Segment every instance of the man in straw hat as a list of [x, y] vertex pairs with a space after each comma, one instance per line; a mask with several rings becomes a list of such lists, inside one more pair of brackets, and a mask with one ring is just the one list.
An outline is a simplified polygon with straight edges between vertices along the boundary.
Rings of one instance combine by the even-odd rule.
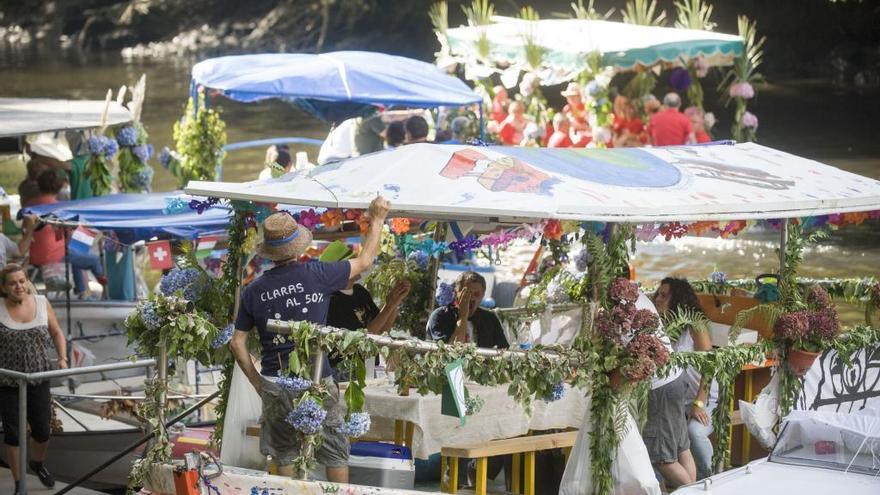
[[[390, 206], [384, 198], [378, 197], [372, 201], [366, 214], [370, 220], [369, 232], [363, 238], [362, 249], [358, 257], [340, 261], [299, 263], [299, 259], [311, 244], [312, 236], [310, 231], [298, 223], [286, 212], [272, 214], [263, 222], [263, 242], [257, 246], [258, 254], [275, 262], [275, 267], [265, 272], [244, 289], [235, 323], [235, 331], [230, 345], [236, 361], [261, 396], [263, 404], [260, 447], [263, 454], [272, 456], [281, 475], [293, 475], [293, 461], [300, 455], [299, 434], [285, 419], [299, 393], [280, 386], [276, 381], [279, 376], [286, 373], [289, 356], [296, 344], [267, 331], [267, 320], [274, 319], [326, 323], [331, 294], [346, 287], [349, 281], [371, 267], [378, 252], [381, 231]], [[322, 443], [316, 454], [317, 461], [325, 466], [328, 479], [334, 482], [348, 482], [349, 441], [345, 435], [335, 430], [344, 422], [344, 402], [339, 400], [339, 389], [331, 377], [332, 370], [325, 355], [322, 378], [330, 396], [322, 402], [327, 414], [322, 426]], [[247, 348], [248, 333], [256, 326], [262, 347], [261, 372], [255, 368]]]
[[591, 138], [590, 129], [588, 121], [588, 113], [584, 102], [581, 86], [575, 82], [570, 82], [561, 94], [566, 99], [566, 103], [561, 112], [568, 118], [573, 135], [573, 147], [584, 147], [590, 142]]

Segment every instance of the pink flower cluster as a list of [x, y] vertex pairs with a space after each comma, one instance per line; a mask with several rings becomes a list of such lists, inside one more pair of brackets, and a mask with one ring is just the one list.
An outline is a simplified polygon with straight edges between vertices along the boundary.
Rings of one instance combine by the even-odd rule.
[[833, 307], [831, 299], [826, 290], [820, 286], [816, 285], [811, 287], [806, 296], [807, 303], [812, 309], [820, 310]]
[[731, 85], [729, 89], [729, 93], [730, 97], [736, 98], [737, 97], [745, 99], [750, 99], [754, 97], [754, 89], [749, 82], [739, 82]]
[[840, 330], [840, 325], [837, 311], [833, 308], [810, 312], [808, 316], [810, 332], [813, 337], [820, 340], [827, 340], [832, 339], [837, 336]]
[[785, 340], [797, 340], [806, 337], [809, 330], [809, 315], [807, 311], [796, 311], [783, 314], [777, 319], [774, 325], [774, 331], [777, 338]]
[[651, 311], [646, 309], [637, 309], [632, 321], [632, 328], [637, 331], [656, 331], [659, 327], [660, 321], [658, 315]]
[[613, 281], [609, 290], [609, 295], [610, 299], [618, 303], [634, 303], [638, 298], [638, 289], [636, 284], [624, 278], [618, 278]]
[[743, 128], [752, 129], [758, 129], [758, 119], [755, 115], [748, 111], [743, 113], [741, 124]]
[[667, 349], [659, 339], [655, 335], [649, 334], [639, 334], [634, 337], [627, 346], [628, 363], [621, 367], [621, 372], [625, 378], [631, 382], [638, 382], [650, 378], [655, 372], [657, 368], [666, 364], [669, 359], [669, 353]]

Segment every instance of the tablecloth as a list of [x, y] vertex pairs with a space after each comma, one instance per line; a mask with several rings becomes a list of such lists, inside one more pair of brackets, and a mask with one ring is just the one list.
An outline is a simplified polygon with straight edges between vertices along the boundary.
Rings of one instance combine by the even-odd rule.
[[386, 420], [404, 420], [415, 424], [413, 439], [413, 455], [424, 460], [431, 454], [440, 452], [441, 446], [466, 443], [475, 443], [524, 435], [529, 431], [580, 427], [587, 406], [587, 402], [583, 391], [565, 386], [565, 394], [560, 400], [548, 403], [541, 399], [533, 400], [531, 416], [507, 394], [507, 386], [487, 387], [471, 383], [465, 385], [471, 395], [477, 395], [485, 401], [480, 413], [467, 417], [463, 427], [458, 418], [441, 415], [441, 396], [436, 394], [420, 395], [413, 389], [408, 396], [399, 396], [395, 386], [384, 383], [373, 382], [365, 388], [365, 408], [374, 420], [369, 437], [393, 438], [393, 422]]

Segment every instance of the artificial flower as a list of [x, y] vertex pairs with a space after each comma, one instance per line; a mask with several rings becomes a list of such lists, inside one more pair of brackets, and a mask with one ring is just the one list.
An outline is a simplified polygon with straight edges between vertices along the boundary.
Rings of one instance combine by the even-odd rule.
[[553, 240], [560, 240], [563, 234], [562, 227], [560, 221], [555, 219], [550, 219], [552, 220], [548, 220], [544, 227], [543, 234], [546, 239]]
[[736, 98], [751, 99], [754, 95], [754, 89], [750, 83], [746, 82], [738, 82], [731, 85], [729, 89], [729, 93], [730, 97]]
[[390, 223], [391, 223], [391, 231], [395, 234], [400, 235], [409, 232], [410, 228], [410, 218], [393, 218]]

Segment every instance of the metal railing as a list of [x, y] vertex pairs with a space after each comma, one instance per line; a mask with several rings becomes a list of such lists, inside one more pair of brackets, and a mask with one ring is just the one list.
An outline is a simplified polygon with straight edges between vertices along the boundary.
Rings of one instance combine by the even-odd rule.
[[83, 374], [137, 368], [148, 368], [155, 367], [158, 362], [154, 359], [147, 359], [131, 362], [123, 362], [97, 365], [78, 368], [62, 369], [32, 373], [25, 373], [8, 369], [0, 368], [0, 376], [8, 377], [17, 381], [19, 391], [18, 398], [19, 422], [18, 426], [19, 436], [19, 454], [18, 477], [26, 494], [27, 490], [28, 447], [29, 443], [27, 432], [27, 389], [28, 383], [35, 383], [57, 378], [63, 378]]

